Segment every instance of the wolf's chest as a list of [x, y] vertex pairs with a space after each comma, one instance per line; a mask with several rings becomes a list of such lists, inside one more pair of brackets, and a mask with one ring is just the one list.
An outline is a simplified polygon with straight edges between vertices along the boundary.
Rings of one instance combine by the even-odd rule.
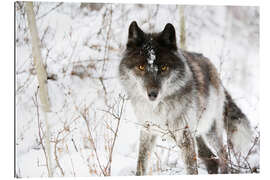
[[133, 105], [134, 111], [138, 121], [137, 121], [139, 126], [143, 129], [151, 133], [152, 133], [163, 136], [168, 133], [170, 129], [169, 128], [175, 119], [176, 115], [176, 111], [174, 111], [166, 106], [162, 105], [162, 104], [155, 106], [151, 104], [142, 101], [140, 102], [133, 103]]

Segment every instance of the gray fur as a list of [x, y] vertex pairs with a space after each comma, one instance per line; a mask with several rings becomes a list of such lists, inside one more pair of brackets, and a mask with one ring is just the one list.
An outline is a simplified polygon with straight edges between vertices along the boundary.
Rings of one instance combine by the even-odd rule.
[[[198, 152], [199, 157], [203, 159], [209, 173], [218, 173], [218, 166], [220, 166], [220, 173], [227, 173], [226, 162], [226, 151], [224, 151], [223, 132], [226, 130], [233, 146], [237, 147], [240, 151], [244, 150], [239, 146], [238, 137], [245, 139], [245, 142], [249, 142], [252, 134], [247, 118], [235, 104], [227, 92], [222, 85], [215, 68], [208, 59], [201, 54], [178, 50], [176, 46], [175, 30], [171, 24], [167, 24], [162, 32], [150, 34], [145, 33], [138, 27], [135, 21], [130, 26], [127, 47], [119, 67], [119, 76], [122, 84], [128, 95], [141, 128], [139, 154], [137, 168], [137, 175], [146, 175], [148, 164], [155, 142], [156, 136], [161, 136], [177, 144], [182, 151], [182, 157], [186, 166], [186, 170], [188, 174], [192, 174], [196, 164], [192, 163], [191, 159], [195, 155], [192, 151], [197, 140]], [[191, 143], [187, 143], [187, 135], [191, 139]], [[150, 56], [154, 56], [153, 61], [149, 62]], [[167, 67], [163, 72], [162, 69], [163, 65]], [[219, 157], [219, 162], [215, 157]], [[139, 69], [140, 65], [144, 67]]]

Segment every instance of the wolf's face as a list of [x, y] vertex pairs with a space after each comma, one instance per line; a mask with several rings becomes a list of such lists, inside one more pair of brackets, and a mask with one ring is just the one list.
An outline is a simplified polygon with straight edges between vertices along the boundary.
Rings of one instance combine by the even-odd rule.
[[175, 32], [173, 25], [167, 24], [162, 32], [151, 34], [146, 34], [138, 27], [136, 22], [132, 22], [129, 29], [128, 41], [126, 51], [119, 68], [120, 78], [129, 95], [135, 97], [140, 95], [152, 102], [159, 102], [163, 98], [173, 93], [183, 85], [185, 76], [185, 64], [177, 55], [177, 50]]

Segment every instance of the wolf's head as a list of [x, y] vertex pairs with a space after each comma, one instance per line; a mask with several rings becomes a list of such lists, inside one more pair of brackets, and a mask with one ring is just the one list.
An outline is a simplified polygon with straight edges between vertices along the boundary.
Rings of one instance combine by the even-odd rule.
[[121, 81], [127, 91], [129, 96], [137, 97], [142, 96], [148, 100], [154, 102], [159, 101], [163, 98], [172, 94], [182, 87], [185, 82], [185, 62], [178, 56], [176, 42], [175, 30], [172, 24], [167, 24], [162, 32], [158, 33], [145, 33], [140, 29], [135, 21], [130, 24], [128, 35], [128, 40], [124, 56], [120, 64], [119, 71]]

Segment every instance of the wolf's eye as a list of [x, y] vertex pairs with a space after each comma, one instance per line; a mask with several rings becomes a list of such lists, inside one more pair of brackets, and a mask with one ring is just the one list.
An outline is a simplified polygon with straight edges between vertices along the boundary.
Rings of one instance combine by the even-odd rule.
[[161, 67], [161, 71], [165, 72], [166, 71], [168, 70], [168, 66], [166, 65], [162, 65]]
[[141, 65], [137, 66], [138, 69], [142, 71], [146, 70], [145, 69], [145, 66], [144, 65]]

